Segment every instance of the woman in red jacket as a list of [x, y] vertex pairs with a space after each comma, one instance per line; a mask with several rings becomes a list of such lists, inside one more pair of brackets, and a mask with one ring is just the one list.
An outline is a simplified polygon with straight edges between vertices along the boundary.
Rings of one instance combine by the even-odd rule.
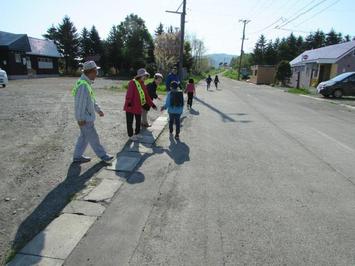
[[[127, 130], [129, 138], [133, 141], [137, 141], [141, 137], [140, 133], [142, 108], [148, 109], [151, 107], [156, 110], [157, 109], [150, 97], [144, 82], [149, 76], [149, 73], [144, 69], [142, 68], [137, 71], [136, 77], [128, 83], [128, 88], [125, 101], [124, 110], [126, 113]], [[133, 121], [135, 117], [136, 122], [135, 135], [133, 135]]]

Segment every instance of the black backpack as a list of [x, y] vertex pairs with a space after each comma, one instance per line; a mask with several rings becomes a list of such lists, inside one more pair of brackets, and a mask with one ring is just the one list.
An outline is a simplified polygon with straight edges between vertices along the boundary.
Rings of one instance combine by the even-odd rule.
[[182, 107], [184, 105], [183, 92], [181, 91], [171, 91], [170, 94], [171, 92], [170, 102], [171, 106], [176, 107]]

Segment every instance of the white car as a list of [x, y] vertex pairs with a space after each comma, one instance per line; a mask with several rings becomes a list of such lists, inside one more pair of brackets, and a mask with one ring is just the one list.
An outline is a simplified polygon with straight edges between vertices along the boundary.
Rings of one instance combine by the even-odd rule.
[[5, 71], [0, 68], [0, 85], [2, 85], [2, 87], [6, 87], [6, 86], [8, 83], [8, 79], [6, 71]]

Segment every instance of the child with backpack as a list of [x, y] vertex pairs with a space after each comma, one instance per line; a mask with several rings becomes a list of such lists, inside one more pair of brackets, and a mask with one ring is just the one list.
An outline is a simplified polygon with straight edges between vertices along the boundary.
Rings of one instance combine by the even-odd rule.
[[183, 112], [184, 100], [183, 96], [183, 92], [180, 90], [178, 90], [179, 85], [176, 81], [172, 81], [170, 85], [170, 90], [167, 95], [166, 98], [165, 104], [162, 108], [161, 106], [161, 111], [165, 110], [166, 109], [168, 110], [169, 118], [169, 128], [170, 134], [173, 134], [173, 127], [175, 123], [176, 129], [175, 139], [179, 140], [180, 128], [180, 121], [181, 115]]
[[188, 97], [187, 104], [187, 108], [190, 109], [192, 108], [193, 97], [195, 94], [195, 88], [194, 81], [193, 79], [189, 79], [189, 83], [187, 84], [185, 89], [185, 93], [187, 93]]
[[207, 91], [209, 89], [212, 81], [211, 75], [208, 75], [207, 79], [206, 77], [207, 87]]

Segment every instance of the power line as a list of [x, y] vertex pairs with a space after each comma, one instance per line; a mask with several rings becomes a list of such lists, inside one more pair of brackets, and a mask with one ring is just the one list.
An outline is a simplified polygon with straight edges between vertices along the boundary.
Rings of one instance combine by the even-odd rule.
[[254, 34], [262, 32], [270, 28], [276, 24], [281, 20], [282, 23], [286, 21], [285, 20], [283, 17], [281, 17], [275, 21], [267, 26], [261, 29], [251, 33], [249, 34]]
[[342, 0], [337, 0], [335, 1], [326, 7], [319, 11], [313, 14], [310, 18], [306, 19], [299, 23], [300, 24], [295, 25], [296, 27], [310, 20], [311, 20], [318, 15], [322, 13], [326, 10], [333, 6]]
[[278, 29], [285, 26], [286, 25], [287, 25], [293, 21], [297, 19], [305, 14], [309, 12], [323, 3], [327, 1], [328, 0], [323, 0], [321, 1], [304, 11], [297, 15], [293, 18], [282, 24], [275, 27], [277, 29]]

